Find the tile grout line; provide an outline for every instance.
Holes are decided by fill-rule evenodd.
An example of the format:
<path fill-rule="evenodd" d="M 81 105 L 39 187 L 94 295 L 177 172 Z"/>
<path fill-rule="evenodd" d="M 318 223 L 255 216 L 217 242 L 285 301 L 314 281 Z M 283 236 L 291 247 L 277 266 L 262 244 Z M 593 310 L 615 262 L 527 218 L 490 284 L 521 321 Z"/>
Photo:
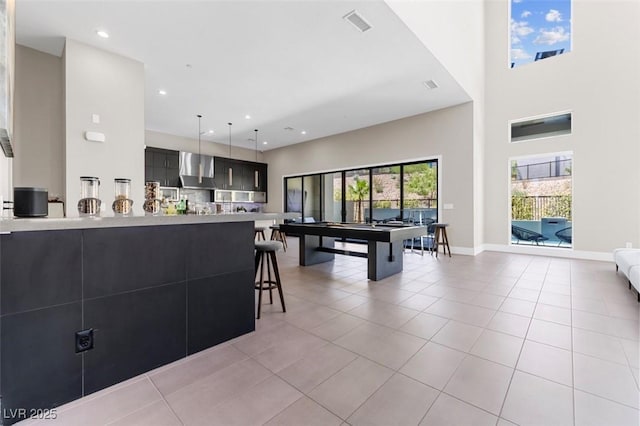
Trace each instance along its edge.
<path fill-rule="evenodd" d="M 169 403 L 151 378 L 151 377 L 145 374 L 145 375 L 147 379 L 151 384 L 159 395 L 161 399 L 173 414 L 178 421 L 179 421 L 181 425 L 184 425 L 184 422 L 182 420 L 174 410 L 172 406 Z"/>
<path fill-rule="evenodd" d="M 515 373 L 517 370 L 517 366 L 519 362 L 524 346 L 525 341 L 530 329 L 533 320 L 533 316 L 535 313 L 535 308 L 532 314 L 527 330 L 523 339 L 523 343 L 521 347 L 512 373 L 508 384 L 507 389 L 498 414 L 498 418 L 504 418 L 502 415 L 507 398 L 509 394 Z M 525 270 L 531 265 L 532 260 L 530 260 Z M 548 267 L 547 265 L 547 271 L 545 271 L 545 278 L 546 278 Z M 521 274 L 518 280 L 522 278 Z M 511 420 L 505 418 L 505 420 Z M 540 295 L 538 295 L 539 300 Z M 536 304 L 537 307 L 537 301 Z"/>

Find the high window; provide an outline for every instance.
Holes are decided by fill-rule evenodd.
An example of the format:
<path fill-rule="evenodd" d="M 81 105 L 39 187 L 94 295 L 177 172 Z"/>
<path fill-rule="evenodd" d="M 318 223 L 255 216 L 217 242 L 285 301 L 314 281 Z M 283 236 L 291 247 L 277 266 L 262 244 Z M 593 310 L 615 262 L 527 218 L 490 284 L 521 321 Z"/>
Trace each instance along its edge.
<path fill-rule="evenodd" d="M 567 53 L 571 50 L 572 15 L 571 0 L 511 0 L 510 7 L 510 67 L 514 68 L 528 63 Z"/>

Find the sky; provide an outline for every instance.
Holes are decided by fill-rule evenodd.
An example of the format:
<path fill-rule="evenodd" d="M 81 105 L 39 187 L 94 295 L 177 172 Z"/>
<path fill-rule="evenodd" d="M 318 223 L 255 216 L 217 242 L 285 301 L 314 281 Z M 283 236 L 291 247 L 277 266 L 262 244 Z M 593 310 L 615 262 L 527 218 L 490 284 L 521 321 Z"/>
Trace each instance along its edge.
<path fill-rule="evenodd" d="M 511 0 L 511 18 L 510 22 L 511 52 L 511 62 L 515 63 L 515 67 L 534 61 L 537 52 L 564 49 L 564 53 L 571 51 L 571 0 Z"/>

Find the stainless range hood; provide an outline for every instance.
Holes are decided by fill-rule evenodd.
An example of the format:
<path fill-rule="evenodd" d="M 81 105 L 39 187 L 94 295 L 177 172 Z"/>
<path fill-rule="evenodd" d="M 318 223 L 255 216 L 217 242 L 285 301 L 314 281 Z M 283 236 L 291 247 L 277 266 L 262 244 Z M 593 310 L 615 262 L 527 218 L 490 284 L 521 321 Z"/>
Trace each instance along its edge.
<path fill-rule="evenodd" d="M 13 157 L 13 148 L 11 144 L 13 125 L 13 115 L 12 117 L 14 85 L 15 37 L 15 7 L 14 0 L 0 0 L 0 145 L 6 157 Z"/>
<path fill-rule="evenodd" d="M 188 189 L 201 189 L 210 190 L 215 189 L 214 174 L 214 157 L 212 156 L 186 152 L 180 152 L 179 157 L 179 173 L 182 187 Z"/>

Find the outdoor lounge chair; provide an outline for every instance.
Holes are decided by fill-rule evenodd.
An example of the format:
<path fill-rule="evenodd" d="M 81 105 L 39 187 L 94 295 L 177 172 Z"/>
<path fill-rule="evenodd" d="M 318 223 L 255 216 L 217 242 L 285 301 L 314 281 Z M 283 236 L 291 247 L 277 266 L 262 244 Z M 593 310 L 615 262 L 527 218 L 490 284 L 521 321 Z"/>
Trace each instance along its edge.
<path fill-rule="evenodd" d="M 560 241 L 559 245 L 563 242 L 570 244 L 572 244 L 572 227 L 566 227 L 556 232 L 555 235 Z"/>
<path fill-rule="evenodd" d="M 517 244 L 521 241 L 535 242 L 536 245 L 539 245 L 539 243 L 549 239 L 548 238 L 539 233 L 513 225 L 512 224 L 511 229 L 512 234 L 517 240 Z"/>

